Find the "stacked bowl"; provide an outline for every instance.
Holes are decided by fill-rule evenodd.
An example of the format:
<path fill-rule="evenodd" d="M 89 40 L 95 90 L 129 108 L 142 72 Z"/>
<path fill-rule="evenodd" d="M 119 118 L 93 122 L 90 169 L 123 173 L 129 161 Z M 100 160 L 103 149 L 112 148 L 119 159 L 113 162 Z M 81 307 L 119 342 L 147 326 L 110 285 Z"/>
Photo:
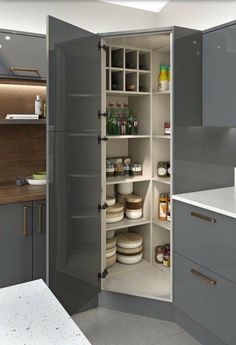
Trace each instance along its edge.
<path fill-rule="evenodd" d="M 116 258 L 118 262 L 129 265 L 131 264 L 135 264 L 141 261 L 143 256 L 143 237 L 140 235 L 136 233 L 132 232 L 125 232 L 118 234 L 116 237 Z"/>

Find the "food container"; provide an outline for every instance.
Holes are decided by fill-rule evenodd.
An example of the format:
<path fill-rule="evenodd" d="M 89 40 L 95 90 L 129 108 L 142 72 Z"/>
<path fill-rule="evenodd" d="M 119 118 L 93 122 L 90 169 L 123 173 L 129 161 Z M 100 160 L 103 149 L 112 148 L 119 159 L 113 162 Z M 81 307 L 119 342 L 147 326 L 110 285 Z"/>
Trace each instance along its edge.
<path fill-rule="evenodd" d="M 137 255 L 126 256 L 128 255 L 117 254 L 117 261 L 121 263 L 129 265 L 131 264 L 135 264 L 139 263 L 142 259 L 143 254 L 141 253 Z"/>
<path fill-rule="evenodd" d="M 143 237 L 140 235 L 136 233 L 132 232 L 122 232 L 124 233 L 120 233 L 116 236 L 117 242 L 117 248 L 119 247 L 123 248 L 132 249 L 137 248 L 141 246 L 143 242 Z"/>
<path fill-rule="evenodd" d="M 142 164 L 131 164 L 131 175 L 134 176 L 141 176 L 142 174 Z"/>
<path fill-rule="evenodd" d="M 106 242 L 106 249 L 108 249 L 112 248 L 116 246 L 116 239 L 114 236 L 113 238 L 107 239 Z"/>
<path fill-rule="evenodd" d="M 114 238 L 115 234 L 115 231 L 113 230 L 109 230 L 111 231 L 107 231 L 106 234 L 106 238 L 107 240 L 110 239 Z"/>
<path fill-rule="evenodd" d="M 106 176 L 109 177 L 114 177 L 115 173 L 115 169 L 114 164 L 107 164 L 106 169 Z"/>
<path fill-rule="evenodd" d="M 117 163 L 119 164 L 115 164 L 115 176 L 124 176 L 124 167 L 123 163 Z"/>
<path fill-rule="evenodd" d="M 133 194 L 129 195 L 127 195 L 126 198 L 126 208 L 131 210 L 135 210 L 142 209 L 143 205 L 143 200 L 142 196 Z"/>
<path fill-rule="evenodd" d="M 116 258 L 117 260 L 116 255 L 116 254 L 106 259 L 106 267 L 109 268 L 113 266 L 116 262 Z"/>
<path fill-rule="evenodd" d="M 157 173 L 159 177 L 163 178 L 168 177 L 168 169 L 167 162 L 158 162 L 157 169 Z"/>
<path fill-rule="evenodd" d="M 170 122 L 165 122 L 164 125 L 164 134 L 166 135 L 170 135 L 171 133 Z"/>
<path fill-rule="evenodd" d="M 108 207 L 114 206 L 116 202 L 116 198 L 114 197 L 108 197 L 107 195 L 106 201 L 106 205 L 107 203 Z"/>
<path fill-rule="evenodd" d="M 114 256 L 116 253 L 116 246 L 113 247 L 106 250 L 106 259 L 112 257 L 110 256 Z"/>
<path fill-rule="evenodd" d="M 117 188 L 117 192 L 122 195 L 128 195 L 132 193 L 133 193 L 133 182 L 128 182 L 130 183 L 126 183 L 118 184 Z"/>
<path fill-rule="evenodd" d="M 133 195 L 131 194 L 117 194 L 117 201 L 122 204 L 123 204 L 126 209 L 126 201 L 127 197 Z"/>
<path fill-rule="evenodd" d="M 119 203 L 114 204 L 116 205 L 107 208 L 106 211 L 106 223 L 113 223 L 121 221 L 124 217 L 124 205 L 123 205 Z"/>
<path fill-rule="evenodd" d="M 124 164 L 124 174 L 125 176 L 129 176 L 130 174 L 130 164 Z"/>
<path fill-rule="evenodd" d="M 143 249 L 143 246 L 142 245 L 136 248 L 122 248 L 117 246 L 117 253 L 121 254 L 125 255 L 123 254 L 130 255 L 136 255 L 141 253 Z"/>
<path fill-rule="evenodd" d="M 131 210 L 126 208 L 125 214 L 127 218 L 128 218 L 133 220 L 142 218 L 143 213 L 143 209 L 141 208 L 142 209 L 133 210 L 133 209 Z"/>

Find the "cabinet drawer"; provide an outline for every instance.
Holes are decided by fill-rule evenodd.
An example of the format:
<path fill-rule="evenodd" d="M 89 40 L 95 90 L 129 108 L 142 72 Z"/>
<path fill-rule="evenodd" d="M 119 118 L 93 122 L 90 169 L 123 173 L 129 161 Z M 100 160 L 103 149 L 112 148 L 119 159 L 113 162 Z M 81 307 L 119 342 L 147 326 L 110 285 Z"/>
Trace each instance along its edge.
<path fill-rule="evenodd" d="M 236 299 L 236 285 L 207 270 L 202 267 L 195 264 L 175 253 L 175 259 L 174 263 L 175 267 L 175 276 L 174 280 L 175 290 L 175 306 L 187 314 L 193 319 L 225 342 L 230 345 L 235 345 L 236 333 L 235 321 Z M 209 285 L 214 282 L 217 285 Z"/>
<path fill-rule="evenodd" d="M 212 212 L 180 202 L 175 201 L 174 204 L 174 251 L 190 259 L 224 277 L 236 283 L 236 219 L 235 219 Z M 211 223 L 211 219 L 216 222 Z"/>

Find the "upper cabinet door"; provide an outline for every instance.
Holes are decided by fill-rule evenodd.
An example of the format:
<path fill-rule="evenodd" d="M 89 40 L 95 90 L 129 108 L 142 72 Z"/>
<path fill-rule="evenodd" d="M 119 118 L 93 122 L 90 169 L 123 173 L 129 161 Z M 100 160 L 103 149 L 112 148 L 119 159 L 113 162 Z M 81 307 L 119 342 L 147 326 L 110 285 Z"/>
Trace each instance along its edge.
<path fill-rule="evenodd" d="M 19 34 L 7 32 L 0 32 L 0 43 L 1 47 L 0 52 L 0 77 L 9 78 L 17 78 L 30 79 L 37 80 L 46 79 L 47 73 L 46 45 L 46 38 L 42 36 L 36 36 L 23 34 L 19 33 Z"/>
<path fill-rule="evenodd" d="M 236 126 L 236 96 L 235 92 L 236 70 L 236 25 L 233 25 L 221 28 L 214 31 L 203 34 L 203 126 L 221 126 L 228 127 Z"/>
<path fill-rule="evenodd" d="M 100 144 L 98 138 L 101 134 L 101 121 L 98 116 L 98 112 L 101 108 L 101 52 L 99 48 L 100 37 L 49 16 L 49 91 L 48 95 L 49 107 L 48 158 L 49 192 L 48 196 L 49 236 L 49 286 L 53 292 L 69 313 L 73 314 L 87 308 L 96 306 L 100 289 L 98 274 L 101 270 L 101 212 L 99 206 L 101 202 L 101 146 L 106 144 Z"/>
<path fill-rule="evenodd" d="M 49 78 L 48 82 L 49 92 L 49 131 L 78 131 L 85 130 L 89 131 L 97 128 L 99 120 L 97 115 L 99 110 L 101 110 L 101 52 L 99 46 L 100 38 L 96 35 L 51 17 L 49 17 Z"/>

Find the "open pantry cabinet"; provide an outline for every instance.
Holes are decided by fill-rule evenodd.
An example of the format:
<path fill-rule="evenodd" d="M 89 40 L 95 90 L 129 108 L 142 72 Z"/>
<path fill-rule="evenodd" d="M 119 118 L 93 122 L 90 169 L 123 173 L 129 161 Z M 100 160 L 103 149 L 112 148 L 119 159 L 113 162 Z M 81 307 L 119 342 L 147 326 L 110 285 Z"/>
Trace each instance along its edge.
<path fill-rule="evenodd" d="M 133 194 L 142 196 L 143 204 L 143 214 L 141 218 L 133 220 L 125 217 L 120 221 L 106 224 L 106 214 L 103 212 L 102 243 L 102 258 L 103 268 L 106 269 L 106 237 L 115 236 L 120 233 L 134 232 L 142 236 L 143 240 L 142 250 L 143 254 L 142 260 L 135 264 L 126 264 L 116 261 L 108 270 L 108 275 L 102 281 L 102 289 L 116 292 L 172 302 L 172 262 L 169 268 L 155 261 L 155 248 L 159 245 L 169 244 L 172 249 L 172 221 L 159 220 L 159 203 L 160 193 L 171 194 L 171 177 L 157 177 L 157 162 L 171 162 L 172 156 L 172 144 L 171 135 L 164 135 L 164 123 L 168 122 L 172 126 L 171 102 L 172 98 L 171 81 L 168 86 L 168 90 L 160 92 L 158 82 L 161 64 L 168 65 L 172 71 L 172 33 L 167 31 L 159 33 L 131 35 L 126 35 L 104 38 L 104 46 L 102 54 L 104 78 L 105 82 L 102 89 L 102 96 L 106 105 L 108 116 L 102 119 L 104 131 L 101 135 L 107 139 L 104 143 L 106 147 L 102 156 L 102 166 L 106 168 L 106 161 L 114 158 L 128 157 L 132 163 L 142 164 L 142 175 L 136 176 L 115 176 L 106 177 L 106 171 L 102 170 L 104 184 L 102 185 L 103 199 L 113 197 L 117 198 L 117 191 L 123 190 L 120 184 L 133 184 Z M 112 132 L 109 125 L 111 109 L 115 108 L 118 114 L 121 107 L 125 112 L 125 106 L 134 115 L 138 125 L 135 134 L 129 133 L 126 123 L 126 131 L 116 133 Z M 117 253 L 120 249 L 117 245 Z"/>
<path fill-rule="evenodd" d="M 170 244 L 170 256 L 173 251 L 172 240 L 173 235 L 172 231 L 174 219 L 160 221 L 158 206 L 160 194 L 172 194 L 175 187 L 176 163 L 181 157 L 174 160 L 174 129 L 176 124 L 183 125 L 200 110 L 199 95 L 201 88 L 201 77 L 195 71 L 195 79 L 191 78 L 192 69 L 201 71 L 201 32 L 180 28 L 161 29 L 138 32 L 96 35 L 55 18 L 49 16 L 48 33 L 48 54 L 49 58 L 47 138 L 48 200 L 48 285 L 66 309 L 72 314 L 98 305 L 98 294 L 102 290 L 163 301 L 171 302 L 173 294 L 172 281 L 172 260 L 169 268 L 155 262 L 155 247 L 159 245 Z M 114 231 L 115 236 L 124 237 L 126 233 L 135 233 L 134 237 L 143 239 L 141 248 L 142 256 L 138 263 L 130 265 L 115 261 L 113 266 L 107 268 L 106 257 L 106 238 Z M 132 181 L 133 193 L 141 208 L 141 218 L 131 219 L 124 217 L 116 222 L 106 223 L 107 211 L 107 197 L 117 197 L 117 191 L 126 190 Z M 113 131 L 116 127 L 108 126 L 111 105 L 115 108 L 132 110 L 132 116 L 128 113 L 133 125 L 124 132 Z M 137 164 L 125 175 L 106 177 L 107 168 L 106 160 L 125 158 Z M 159 92 L 158 79 L 161 64 L 170 65 L 170 75 L 174 85 L 164 92 Z M 170 162 L 170 177 L 159 177 L 157 173 L 158 162 Z M 169 122 L 171 126 L 171 135 L 164 135 L 164 122 Z M 181 168 L 176 172 L 181 177 Z"/>

